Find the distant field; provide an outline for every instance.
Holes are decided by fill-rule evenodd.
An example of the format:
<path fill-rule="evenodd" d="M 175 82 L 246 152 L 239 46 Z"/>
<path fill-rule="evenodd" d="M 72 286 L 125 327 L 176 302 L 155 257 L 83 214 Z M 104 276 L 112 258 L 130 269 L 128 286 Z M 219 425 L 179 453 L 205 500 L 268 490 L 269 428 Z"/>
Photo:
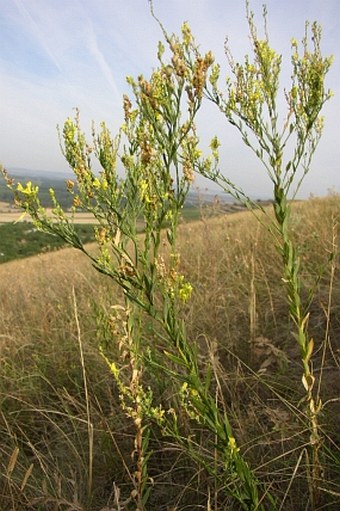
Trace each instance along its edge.
<path fill-rule="evenodd" d="M 0 264 L 16 259 L 20 259 L 41 253 L 53 251 L 62 248 L 66 246 L 65 242 L 59 237 L 37 231 L 31 223 L 29 215 L 22 216 L 22 212 L 4 202 L 0 202 Z M 88 243 L 94 240 L 94 224 L 98 222 L 91 214 L 78 212 L 74 216 L 74 222 L 81 239 L 84 243 Z M 183 216 L 187 221 L 196 220 L 202 216 L 199 208 L 189 207 L 184 209 Z M 142 223 L 139 230 L 143 230 Z"/>
<path fill-rule="evenodd" d="M 20 259 L 45 252 L 50 252 L 65 247 L 65 242 L 56 236 L 37 231 L 31 224 L 29 215 L 23 215 L 22 211 L 7 202 L 0 201 L 0 264 L 16 259 Z M 210 203 L 210 204 L 195 205 L 189 204 L 185 206 L 182 212 L 182 217 L 184 222 L 190 222 L 200 220 L 205 220 L 222 214 L 239 212 L 243 208 L 235 204 L 222 204 L 224 205 Z M 77 212 L 73 218 L 75 224 L 84 243 L 90 242 L 94 240 L 94 233 L 93 228 L 97 221 L 90 213 L 84 212 Z M 143 224 L 141 221 L 139 228 L 142 233 L 143 230 Z M 50 209 L 46 207 L 46 211 L 52 214 Z M 71 219 L 71 212 L 69 216 Z"/>
<path fill-rule="evenodd" d="M 19 259 L 45 252 L 56 250 L 65 247 L 66 243 L 58 237 L 45 233 L 37 231 L 31 223 L 22 221 L 17 223 L 4 223 L 0 225 L 0 263 L 4 263 L 12 260 Z M 94 240 L 93 226 L 85 224 L 76 224 L 76 230 L 84 243 L 88 243 Z"/>
<path fill-rule="evenodd" d="M 28 215 L 22 216 L 22 212 L 5 202 L 0 202 L 0 264 L 13 260 L 27 257 L 41 253 L 56 250 L 66 246 L 65 242 L 59 237 L 37 231 L 31 223 Z M 87 213 L 77 213 L 74 218 L 74 222 L 77 230 L 85 244 L 94 240 L 93 224 L 96 222 L 93 216 Z"/>
<path fill-rule="evenodd" d="M 0 202 L 0 224 L 22 221 L 30 222 L 30 219 L 28 215 L 22 217 L 22 212 L 10 206 L 6 203 Z M 95 219 L 91 214 L 87 213 L 83 213 L 79 212 L 74 215 L 74 223 L 79 224 L 91 224 L 96 223 Z M 71 213 L 69 216 L 71 217 Z"/>

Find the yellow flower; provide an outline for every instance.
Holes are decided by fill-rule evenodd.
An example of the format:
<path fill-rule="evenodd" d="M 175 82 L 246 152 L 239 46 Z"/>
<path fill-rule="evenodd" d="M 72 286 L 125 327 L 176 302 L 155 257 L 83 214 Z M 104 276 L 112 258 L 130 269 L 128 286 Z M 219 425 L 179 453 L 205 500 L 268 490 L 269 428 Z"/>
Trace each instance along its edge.
<path fill-rule="evenodd" d="M 28 181 L 25 187 L 20 183 L 17 184 L 17 190 L 25 195 L 30 196 L 36 196 L 38 192 L 39 188 L 38 186 L 33 186 L 31 181 Z"/>
<path fill-rule="evenodd" d="M 171 222 L 171 221 L 173 218 L 173 214 L 172 210 L 168 210 L 165 217 L 165 220 Z"/>
<path fill-rule="evenodd" d="M 147 195 L 148 187 L 148 183 L 147 181 L 143 179 L 140 183 L 140 191 L 141 199 L 143 200 L 147 200 L 148 198 L 148 193 Z"/>
<path fill-rule="evenodd" d="M 181 301 L 185 302 L 189 300 L 191 296 L 193 289 L 192 285 L 188 282 L 181 284 L 181 286 L 179 289 L 178 295 Z"/>
<path fill-rule="evenodd" d="M 221 145 L 217 137 L 216 136 L 214 137 L 213 138 L 210 143 L 210 148 L 213 150 L 218 150 L 219 146 Z"/>
<path fill-rule="evenodd" d="M 165 418 L 165 410 L 160 406 L 156 407 L 152 407 L 150 411 L 153 418 L 159 423 L 163 423 Z"/>
<path fill-rule="evenodd" d="M 16 190 L 21 192 L 24 193 L 25 190 L 22 184 L 20 183 L 18 183 L 17 186 Z"/>
<path fill-rule="evenodd" d="M 93 181 L 92 186 L 93 184 L 93 187 L 98 189 L 99 187 L 100 189 L 101 184 L 99 179 L 97 178 L 96 177 Z"/>
<path fill-rule="evenodd" d="M 192 35 L 190 27 L 188 23 L 186 21 L 182 26 L 182 35 L 185 46 L 189 46 L 192 41 Z"/>
<path fill-rule="evenodd" d="M 241 449 L 237 448 L 236 441 L 234 437 L 230 436 L 228 440 L 228 445 L 232 453 L 236 453 Z"/>

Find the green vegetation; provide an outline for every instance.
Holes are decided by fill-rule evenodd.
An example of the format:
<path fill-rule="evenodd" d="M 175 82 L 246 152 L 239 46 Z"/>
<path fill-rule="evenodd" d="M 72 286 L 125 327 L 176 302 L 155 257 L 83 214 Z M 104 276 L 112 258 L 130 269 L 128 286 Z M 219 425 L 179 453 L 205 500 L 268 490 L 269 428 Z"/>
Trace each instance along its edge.
<path fill-rule="evenodd" d="M 71 215 L 84 211 L 94 216 L 96 249 L 89 248 L 51 189 L 52 212 L 47 212 L 40 201 L 38 185 L 15 183 L 2 171 L 17 205 L 30 214 L 36 229 L 57 235 L 74 248 L 98 271 L 98 277 L 81 276 L 79 264 L 69 291 L 71 260 L 64 261 L 69 271 L 58 277 L 58 266 L 52 262 L 55 288 L 47 277 L 53 303 L 39 324 L 34 313 L 4 300 L 4 343 L 1 428 L 4 439 L 2 500 L 4 508 L 109 510 L 188 509 L 264 511 L 337 509 L 339 502 L 339 432 L 335 418 L 339 403 L 334 381 L 339 369 L 336 343 L 339 321 L 333 302 L 340 293 L 336 275 L 339 202 L 337 197 L 301 204 L 290 203 L 308 170 L 323 128 L 320 113 L 330 95 L 323 82 L 332 60 L 321 56 L 319 26 L 306 27 L 300 56 L 296 40 L 292 41 L 292 85 L 285 93 L 288 113 L 281 126 L 277 109 L 281 57 L 270 47 L 264 11 L 264 39 L 258 37 L 252 13 L 247 10 L 253 58 L 246 57 L 244 63 L 235 63 L 227 48 L 232 77 L 227 77 L 227 91 L 219 89 L 220 69 L 211 53 L 201 54 L 186 23 L 180 36 L 168 35 L 161 24 L 165 42 L 158 45 L 158 66 L 149 77 L 128 78 L 133 97 L 124 96 L 125 123 L 114 138 L 104 123 L 89 143 L 81 129 L 79 115 L 63 124 L 63 152 L 75 176 L 66 183 L 72 202 Z M 202 103 L 208 97 L 221 111 L 262 163 L 273 186 L 273 208 L 254 202 L 218 170 L 220 142 L 213 136 L 208 157 L 201 153 L 195 120 Z M 214 182 L 252 212 L 179 227 L 184 205 L 196 172 Z M 39 291 L 29 287 L 27 302 L 36 305 Z M 94 156 L 103 168 L 98 175 L 92 169 Z M 24 275 L 20 276 L 20 286 L 28 288 Z M 124 167 L 124 177 L 117 175 L 117 166 Z"/>
<path fill-rule="evenodd" d="M 39 231 L 31 222 L 26 222 L 0 224 L 0 264 L 13 260 L 19 259 L 62 248 L 68 245 L 63 239 L 53 234 Z M 223 213 L 224 209 L 213 207 L 208 204 L 201 207 L 192 206 L 184 207 L 182 212 L 183 220 L 192 221 L 205 217 L 209 217 L 219 215 Z M 75 224 L 75 229 L 78 235 L 85 244 L 95 241 L 95 226 L 92 224 Z M 232 206 L 225 209 L 233 211 L 237 209 Z M 138 231 L 142 232 L 142 226 L 140 226 Z"/>
<path fill-rule="evenodd" d="M 0 225 L 0 263 L 2 263 L 17 259 L 26 257 L 53 250 L 59 249 L 66 246 L 66 243 L 60 238 L 51 234 L 42 232 L 36 229 L 32 223 L 27 222 L 15 223 L 17 224 L 8 223 Z M 90 242 L 94 240 L 93 225 L 74 225 L 77 232 L 85 242 Z"/>

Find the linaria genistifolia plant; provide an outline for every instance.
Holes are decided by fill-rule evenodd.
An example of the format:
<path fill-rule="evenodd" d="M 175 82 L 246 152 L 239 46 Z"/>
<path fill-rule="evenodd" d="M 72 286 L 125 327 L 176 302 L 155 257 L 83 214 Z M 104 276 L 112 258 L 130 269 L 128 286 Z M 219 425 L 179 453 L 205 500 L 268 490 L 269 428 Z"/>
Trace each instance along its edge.
<path fill-rule="evenodd" d="M 320 113 L 326 101 L 330 99 L 332 92 L 325 88 L 325 77 L 332 63 L 332 57 L 323 57 L 320 50 L 321 28 L 317 23 L 306 24 L 301 51 L 296 39 L 291 39 L 292 61 L 291 87 L 283 93 L 288 107 L 285 118 L 280 121 L 279 103 L 281 63 L 282 58 L 270 45 L 267 27 L 267 14 L 265 6 L 263 11 L 264 27 L 264 37 L 260 39 L 247 1 L 247 16 L 253 57 L 246 56 L 243 63 L 235 62 L 227 40 L 225 46 L 225 52 L 232 75 L 227 77 L 227 87 L 224 92 L 219 88 L 220 66 L 215 63 L 204 85 L 204 95 L 218 107 L 229 123 L 238 130 L 246 146 L 250 148 L 261 162 L 273 186 L 273 201 L 275 220 L 268 225 L 283 263 L 283 281 L 286 286 L 290 316 L 295 326 L 294 336 L 300 347 L 302 363 L 302 383 L 305 391 L 306 411 L 309 422 L 309 443 L 311 454 L 310 470 L 311 508 L 315 510 L 320 500 L 319 482 L 323 475 L 319 454 L 322 444 L 322 434 L 317 420 L 323 404 L 314 391 L 315 377 L 313 373 L 312 357 L 315 343 L 308 333 L 309 308 L 313 295 L 313 285 L 307 300 L 303 301 L 301 290 L 301 269 L 298 248 L 292 237 L 290 227 L 291 206 L 289 199 L 295 198 L 304 178 L 309 171 L 312 159 L 321 136 L 324 121 Z M 219 171 L 213 173 L 209 171 L 202 174 L 216 182 L 227 192 L 247 206 L 253 207 L 255 211 L 260 207 Z M 195 69 L 195 62 L 200 55 L 190 33 L 192 56 L 187 62 L 189 69 Z"/>
<path fill-rule="evenodd" d="M 277 104 L 281 58 L 270 46 L 266 26 L 264 39 L 258 38 L 252 15 L 248 8 L 247 13 L 254 59 L 246 58 L 243 64 L 235 63 L 226 44 L 226 52 L 234 79 L 228 78 L 225 93 L 218 88 L 220 69 L 211 52 L 200 54 L 187 23 L 182 26 L 182 37 L 169 36 L 161 25 L 167 48 L 160 42 L 158 49 L 159 65 L 148 80 L 141 76 L 127 79 L 134 97 L 124 96 L 124 123 L 116 137 L 112 137 L 106 125 L 102 124 L 99 133 L 94 130 L 90 144 L 81 130 L 78 111 L 74 120 L 67 119 L 62 130 L 62 144 L 65 157 L 76 178 L 67 182 L 67 190 L 74 196 L 71 217 L 63 211 L 51 189 L 53 205 L 51 216 L 40 204 L 37 186 L 13 182 L 3 170 L 8 186 L 14 191 L 16 204 L 29 214 L 37 228 L 60 236 L 67 242 L 87 255 L 96 269 L 113 280 L 123 290 L 123 305 L 114 305 L 111 319 L 121 355 L 114 361 L 102 345 L 101 353 L 116 381 L 122 408 L 135 426 L 134 450 L 135 468 L 131 496 L 138 510 L 146 510 L 151 487 L 148 471 L 150 424 L 156 421 L 162 433 L 183 446 L 196 462 L 214 476 L 219 489 L 245 510 L 274 510 L 279 507 L 267 488 L 259 482 L 245 459 L 233 432 L 228 409 L 221 404 L 222 396 L 217 397 L 212 367 L 203 372 L 199 366 L 198 347 L 188 338 L 183 317 L 183 306 L 190 298 L 192 286 L 180 272 L 177 232 L 181 211 L 195 172 L 209 178 L 246 205 L 252 201 L 217 169 L 219 140 L 215 136 L 211 142 L 212 155 L 203 159 L 195 126 L 195 118 L 205 96 L 214 102 L 262 162 L 273 185 L 275 219 L 268 225 L 283 263 L 283 278 L 286 285 L 290 314 L 295 326 L 303 364 L 303 385 L 305 389 L 310 432 L 312 508 L 318 504 L 317 480 L 322 476 L 319 455 L 322 440 L 318 420 L 321 402 L 313 397 L 314 378 L 312 368 L 313 341 L 308 334 L 308 306 L 302 302 L 299 255 L 289 229 L 290 205 L 288 201 L 289 193 L 295 195 L 309 166 L 321 134 L 322 127 L 321 108 L 331 94 L 324 89 L 324 79 L 332 60 L 322 57 L 320 51 L 320 28 L 315 24 L 311 26 L 313 49 L 309 50 L 308 25 L 303 42 L 303 54 L 299 55 L 297 42 L 292 40 L 292 86 L 285 94 L 288 106 L 287 116 L 280 127 Z M 167 376 L 176 392 L 178 408 L 154 402 L 154 391 L 143 379 L 145 370 L 158 371 Z M 98 252 L 90 251 L 82 242 L 73 225 L 73 216 L 78 210 L 92 213 L 97 222 L 95 229 Z M 201 449 L 194 435 L 186 436 L 180 428 L 183 413 L 208 433 L 206 449 Z M 93 172 L 93 156 L 100 162 L 100 173 Z M 146 339 L 145 323 L 153 330 L 150 340 Z M 119 177 L 118 168 L 123 168 L 125 176 Z M 292 155 L 285 154 L 293 146 Z M 138 234 L 139 225 L 145 232 Z"/>
<path fill-rule="evenodd" d="M 214 138 L 212 156 L 203 159 L 199 147 L 194 120 L 203 98 L 203 88 L 214 58 L 210 52 L 195 60 L 191 69 L 186 66 L 191 44 L 189 28 L 184 24 L 181 38 L 174 36 L 167 39 L 170 61 L 165 60 L 165 46 L 160 42 L 158 50 L 159 66 L 148 81 L 142 76 L 127 79 L 135 99 L 124 96 L 125 121 L 115 139 L 103 123 L 98 135 L 94 130 L 92 144 L 88 143 L 80 127 L 78 111 L 74 120 L 66 119 L 62 134 L 63 152 L 76 178 L 67 182 L 67 188 L 74 198 L 71 218 L 62 210 L 52 189 L 51 196 L 54 206 L 51 217 L 40 204 L 37 187 L 29 183 L 16 185 L 7 177 L 7 182 L 14 192 L 16 203 L 30 215 L 37 228 L 56 234 L 88 256 L 97 270 L 113 279 L 124 292 L 124 306 L 115 308 L 112 320 L 119 335 L 120 360 L 111 360 L 102 346 L 101 352 L 117 382 L 123 408 L 135 425 L 135 445 L 136 466 L 132 496 L 139 510 L 145 510 L 150 488 L 147 469 L 149 429 L 150 420 L 156 421 L 165 435 L 170 436 L 186 448 L 192 457 L 214 474 L 226 494 L 233 497 L 247 510 L 264 509 L 261 500 L 272 501 L 270 494 L 259 495 L 258 483 L 238 447 L 227 412 L 221 411 L 212 388 L 210 371 L 205 377 L 199 370 L 197 349 L 187 337 L 182 314 L 183 304 L 190 299 L 192 286 L 179 271 L 180 256 L 177 250 L 176 237 L 181 211 L 192 181 L 194 168 L 200 168 L 202 173 L 212 173 L 217 157 Z M 155 370 L 160 368 L 172 378 L 184 412 L 213 434 L 210 451 L 218 454 L 206 456 L 192 437 L 186 438 L 180 431 L 179 411 L 159 404 L 154 405 L 152 388 L 143 386 L 143 372 L 146 364 Z M 92 213 L 98 223 L 94 231 L 99 251 L 96 255 L 84 246 L 74 228 L 72 216 L 79 210 Z M 142 327 L 146 317 L 156 325 L 154 334 L 162 343 L 161 353 L 155 354 L 155 346 L 147 346 Z M 93 153 L 103 168 L 98 175 L 91 170 Z M 118 161 L 126 175 L 121 179 L 117 173 Z M 145 228 L 142 237 L 137 233 L 140 223 Z"/>

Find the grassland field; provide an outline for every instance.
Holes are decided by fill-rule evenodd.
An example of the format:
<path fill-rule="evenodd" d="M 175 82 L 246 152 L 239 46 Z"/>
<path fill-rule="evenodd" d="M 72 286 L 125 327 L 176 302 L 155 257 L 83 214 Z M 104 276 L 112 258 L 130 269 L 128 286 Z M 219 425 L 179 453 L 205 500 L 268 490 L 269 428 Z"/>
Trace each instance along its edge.
<path fill-rule="evenodd" d="M 59 249 L 66 246 L 65 242 L 56 236 L 40 232 L 32 226 L 28 215 L 24 215 L 9 203 L 2 201 L 0 204 L 0 264 L 13 260 L 41 253 Z M 184 207 L 182 215 L 185 222 L 199 220 L 203 215 L 207 217 L 217 215 L 228 212 L 238 212 L 241 208 L 234 204 L 223 205 L 223 208 L 216 208 L 211 203 L 199 206 L 188 205 Z M 94 240 L 94 229 L 97 222 L 91 214 L 86 212 L 76 212 L 74 215 L 65 213 L 73 222 L 76 226 L 77 231 L 84 243 L 88 243 Z M 52 215 L 52 210 L 47 208 L 47 214 Z M 143 231 L 143 226 L 141 222 L 139 230 Z"/>
<path fill-rule="evenodd" d="M 122 299 L 109 279 L 95 272 L 87 258 L 76 249 L 64 248 L 60 250 L 10 261 L 0 267 L 0 511 L 107 511 L 133 508 L 130 498 L 134 469 L 134 428 L 119 404 L 118 390 L 97 347 L 105 343 L 112 357 L 120 357 L 107 320 L 113 307 Z M 306 423 L 302 404 L 301 363 L 285 296 L 281 263 L 267 230 L 248 211 L 226 214 L 205 210 L 189 214 L 198 221 L 183 222 L 179 233 L 180 269 L 193 286 L 193 294 L 183 313 L 189 338 L 197 347 L 202 374 L 206 372 L 210 360 L 214 360 L 224 405 L 228 409 L 238 443 L 260 480 L 269 485 L 285 511 L 304 511 L 308 502 Z M 301 286 L 307 292 L 316 281 L 315 294 L 310 307 L 309 331 L 315 342 L 314 368 L 317 386 L 322 397 L 322 428 L 324 435 L 322 462 L 324 469 L 320 511 L 338 511 L 340 504 L 340 377 L 340 288 L 338 240 L 340 233 L 340 200 L 337 196 L 294 203 L 291 228 L 299 247 L 304 270 Z M 195 464 L 186 451 L 160 435 L 158 428 L 152 426 L 149 463 L 150 491 L 148 511 L 172 509 L 190 511 L 213 509 L 239 511 L 215 486 L 209 472 Z M 157 372 L 143 375 L 144 384 L 152 386 L 156 403 L 167 401 L 174 388 Z M 203 428 L 183 418 L 180 424 L 184 435 L 196 439 L 204 452 L 209 439 Z M 2 227 L 30 229 L 29 223 L 0 225 L 0 244 Z M 149 347 L 155 342 L 146 326 L 144 343 Z"/>

